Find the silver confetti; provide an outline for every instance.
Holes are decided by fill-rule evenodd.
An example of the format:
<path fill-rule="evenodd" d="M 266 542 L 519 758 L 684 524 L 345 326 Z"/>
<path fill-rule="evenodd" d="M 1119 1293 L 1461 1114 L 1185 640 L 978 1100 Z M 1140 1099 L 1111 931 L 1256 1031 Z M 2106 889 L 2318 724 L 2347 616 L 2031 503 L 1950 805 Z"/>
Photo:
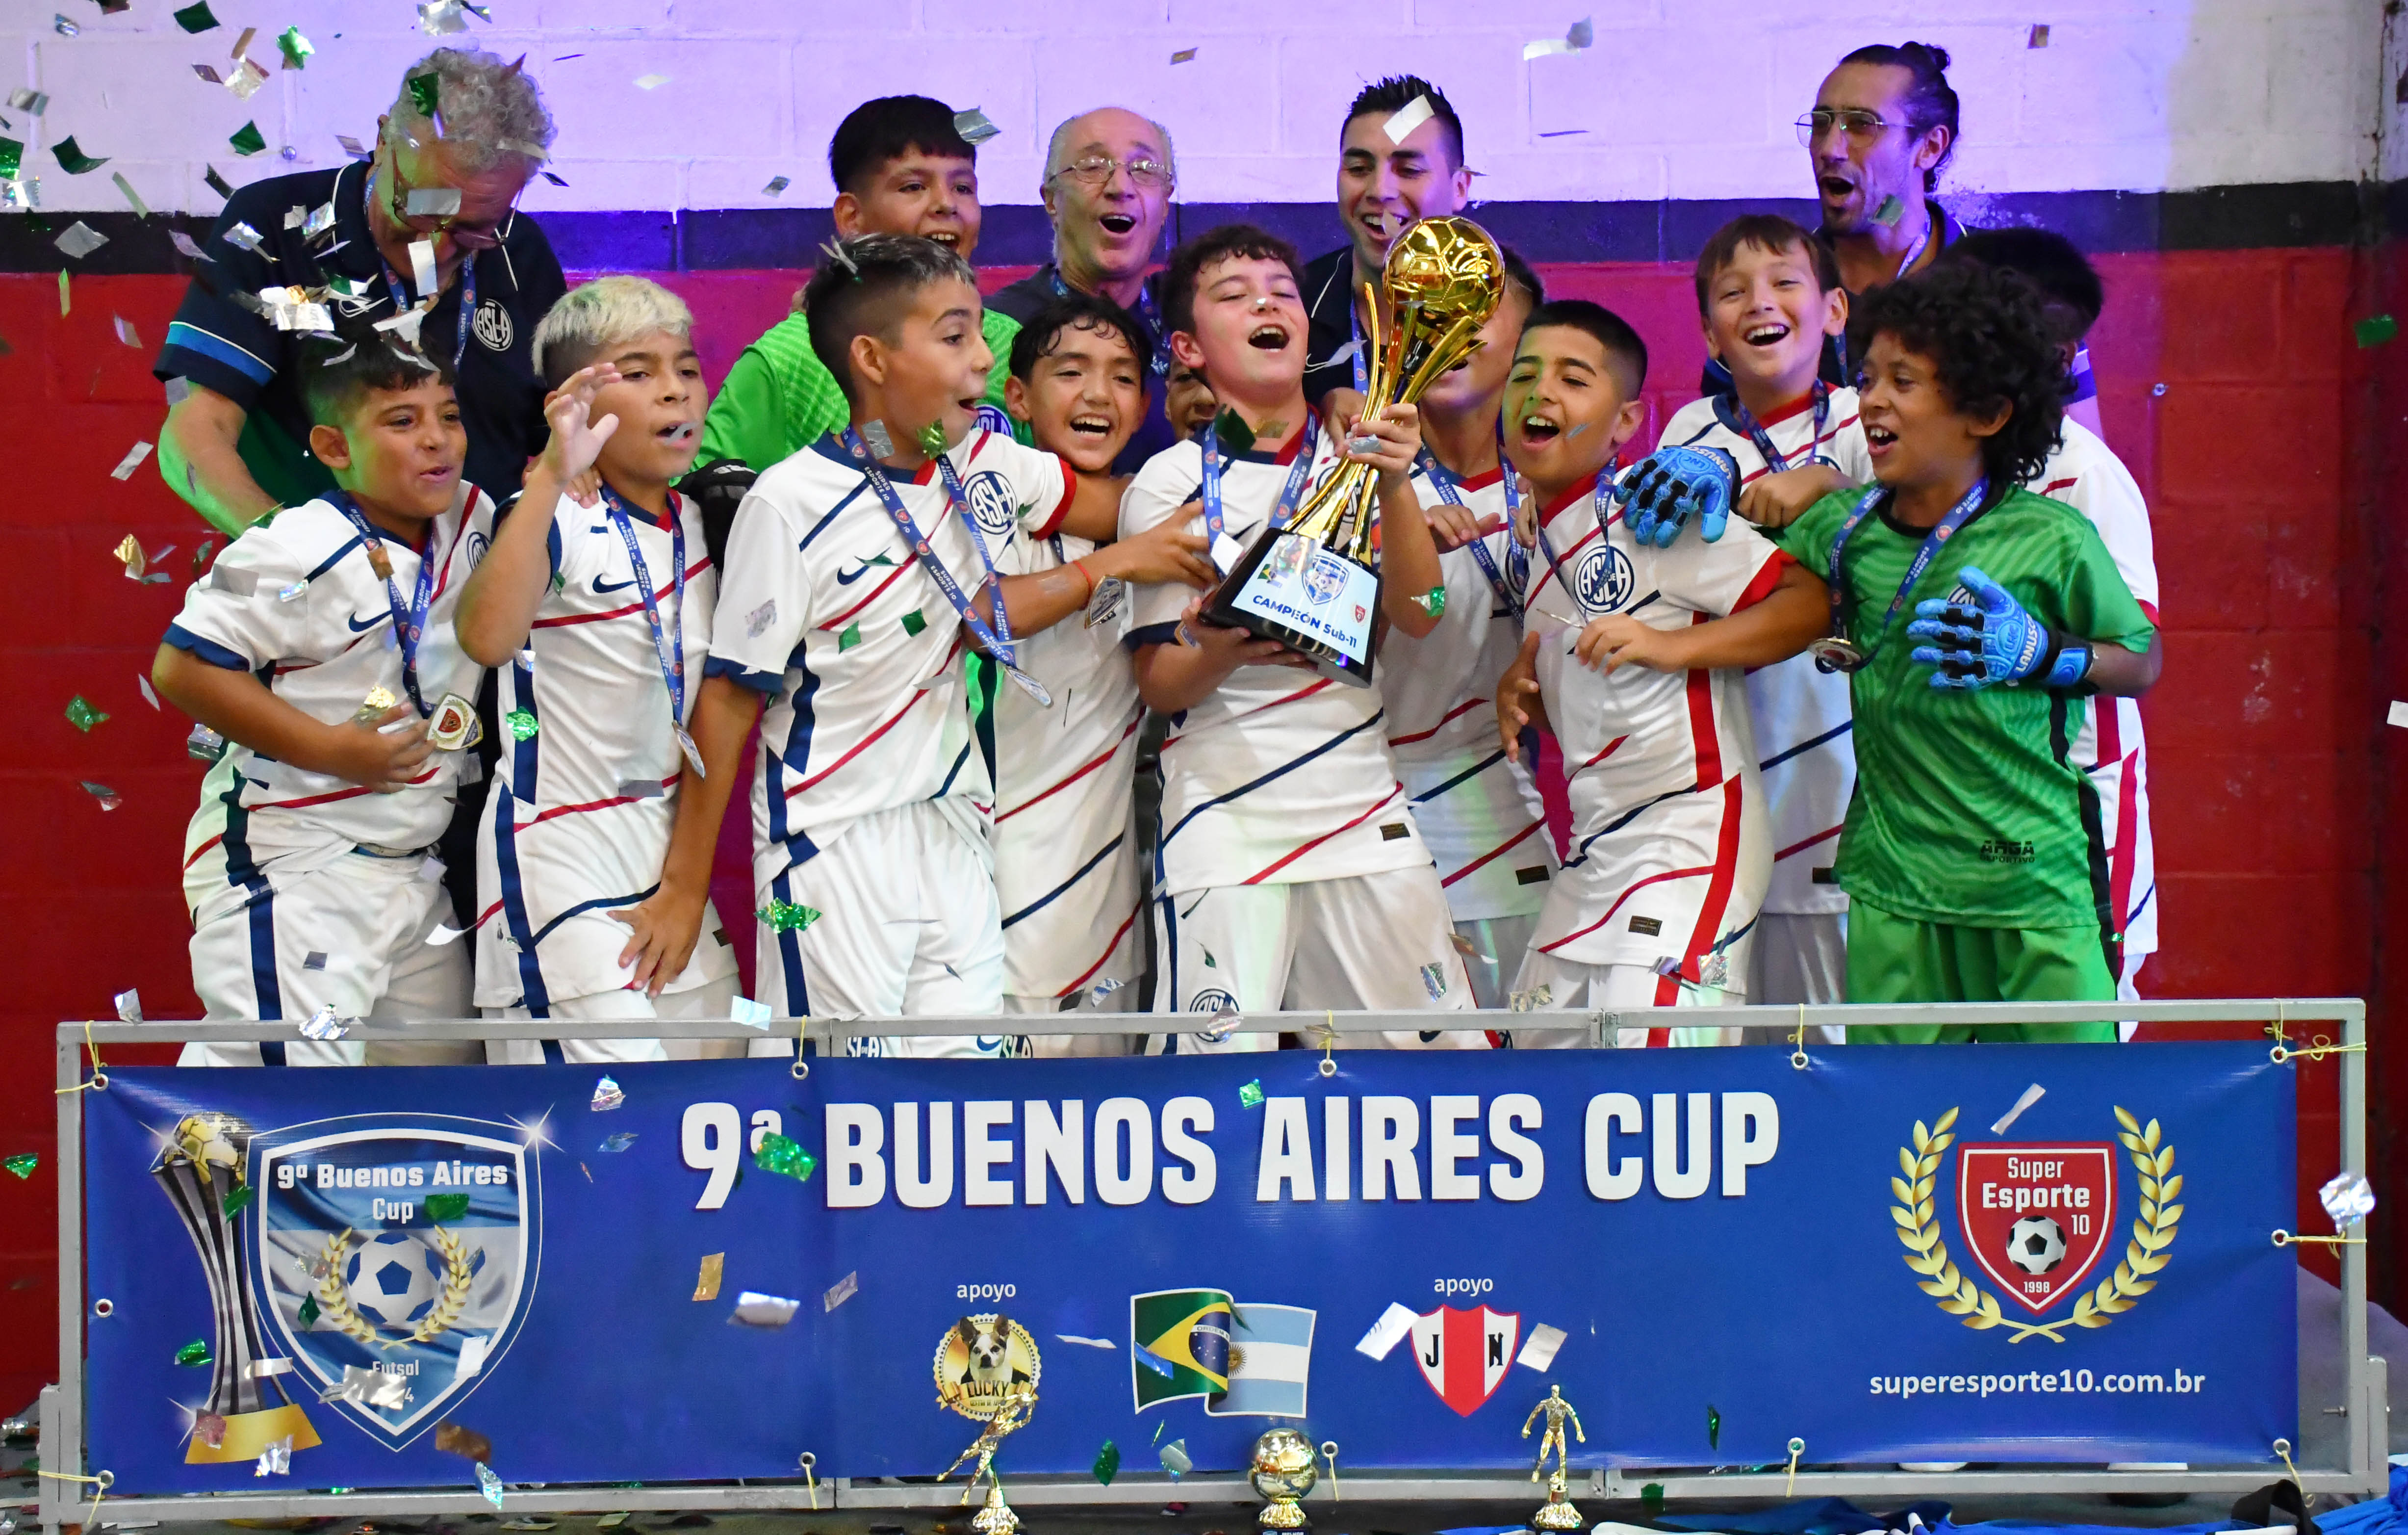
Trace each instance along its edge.
<path fill-rule="evenodd" d="M 631 780 L 622 782 L 617 787 L 617 798 L 639 800 L 665 796 L 665 787 L 656 780 Z"/>
<path fill-rule="evenodd" d="M 11 93 L 8 98 L 8 107 L 24 111 L 35 117 L 42 117 L 50 99 L 46 93 L 27 88 L 21 88 Z"/>
<path fill-rule="evenodd" d="M 139 348 L 141 343 L 136 327 L 122 316 L 112 316 L 113 330 L 121 343 L 131 348 Z"/>
<path fill-rule="evenodd" d="M 268 71 L 252 60 L 243 57 L 234 72 L 224 82 L 227 89 L 239 100 L 249 100 L 269 79 Z"/>
<path fill-rule="evenodd" d="M 179 254 L 195 261 L 208 259 L 199 245 L 183 230 L 170 230 L 170 242 Z"/>
<path fill-rule="evenodd" d="M 858 433 L 873 455 L 882 459 L 894 456 L 896 450 L 894 440 L 882 420 L 872 420 L 862 423 Z"/>
<path fill-rule="evenodd" d="M 373 154 L 356 139 L 348 135 L 337 134 L 336 137 L 348 155 L 356 160 L 369 160 Z"/>
<path fill-rule="evenodd" d="M 798 1301 L 758 1292 L 745 1291 L 739 1295 L 730 1323 L 764 1328 L 782 1327 L 791 1322 L 799 1305 Z"/>
<path fill-rule="evenodd" d="M 2318 1191 L 2319 1200 L 2337 1228 L 2356 1221 L 2363 1220 L 2375 1208 L 2376 1198 L 2366 1178 L 2360 1173 L 2345 1172 L 2324 1184 Z"/>
<path fill-rule="evenodd" d="M 444 217 L 456 215 L 461 208 L 462 194 L 459 189 L 447 187 L 412 189 L 407 198 L 407 214 L 412 218 Z"/>
<path fill-rule="evenodd" d="M 417 7 L 420 28 L 430 36 L 466 31 L 465 8 L 460 0 L 422 0 Z"/>
<path fill-rule="evenodd" d="M 749 613 L 746 620 L 748 638 L 758 638 L 776 619 L 777 610 L 775 599 L 771 598 Z"/>
<path fill-rule="evenodd" d="M 1450 987 L 1450 981 L 1444 964 L 1440 962 L 1430 962 L 1421 967 L 1419 972 L 1430 1000 L 1436 1003 L 1443 998 Z"/>
<path fill-rule="evenodd" d="M 668 82 L 671 77 L 660 74 L 647 74 L 635 79 L 634 83 L 638 88 L 648 92 Z"/>
<path fill-rule="evenodd" d="M 214 763 L 225 753 L 226 739 L 205 724 L 196 724 L 188 736 L 186 743 L 187 755 L 195 759 Z"/>
<path fill-rule="evenodd" d="M 294 600 L 305 594 L 310 583 L 306 577 L 280 587 L 277 594 L 278 601 L 289 601 Z"/>
<path fill-rule="evenodd" d="M 766 1003 L 738 996 L 730 1001 L 730 1020 L 745 1026 L 767 1031 L 772 1021 L 772 1009 Z"/>
<path fill-rule="evenodd" d="M 824 1310 L 830 1313 L 858 1293 L 857 1270 L 848 1274 L 826 1291 L 824 1297 Z"/>
<path fill-rule="evenodd" d="M 179 404 L 190 395 L 193 387 L 188 380 L 180 377 L 171 377 L 164 381 L 163 392 L 167 405 L 171 409 Z"/>
<path fill-rule="evenodd" d="M 1001 131 L 981 109 L 972 108 L 954 113 L 953 123 L 957 135 L 972 147 L 999 136 Z"/>
<path fill-rule="evenodd" d="M 779 175 L 771 179 L 763 189 L 763 195 L 777 195 L 782 194 L 791 184 L 789 177 Z"/>
<path fill-rule="evenodd" d="M 267 1445 L 257 1459 L 254 1476 L 283 1475 L 289 1474 L 291 1455 L 293 1447 L 293 1436 L 289 1435 L 282 1439 Z"/>
<path fill-rule="evenodd" d="M 1543 983 L 1534 988 L 1512 991 L 1509 997 L 1509 1010 L 1517 1012 L 1546 1009 L 1552 1005 L 1553 997 L 1551 983 Z"/>
<path fill-rule="evenodd" d="M 1194 1470 L 1192 1459 L 1186 1451 L 1183 1438 L 1160 1447 L 1158 1457 L 1163 1469 L 1175 1478 L 1190 1472 Z"/>
<path fill-rule="evenodd" d="M 1213 1014 L 1207 1027 L 1196 1032 L 1196 1038 L 1205 1043 L 1218 1044 L 1226 1041 L 1243 1026 L 1243 1017 L 1236 1008 L 1226 1005 Z"/>
<path fill-rule="evenodd" d="M 2045 1088 L 2035 1083 L 2028 1087 L 2005 1114 L 1991 1126 L 1991 1134 L 2002 1135 L 2028 1110 L 2044 1096 Z"/>
<path fill-rule="evenodd" d="M 348 1031 L 344 1024 L 337 1020 L 332 1003 L 322 1004 L 310 1017 L 301 1022 L 299 1029 L 304 1038 L 315 1040 L 331 1040 L 342 1039 Z"/>
<path fill-rule="evenodd" d="M 116 1014 L 121 1021 L 128 1024 L 138 1025 L 144 1022 L 137 989 L 130 989 L 115 996 L 112 999 Z"/>
<path fill-rule="evenodd" d="M 82 259 L 108 243 L 108 237 L 96 232 L 79 220 L 74 222 L 53 241 L 54 245 L 70 259 Z"/>
<path fill-rule="evenodd" d="M 223 237 L 230 243 L 256 254 L 265 254 L 262 237 L 259 233 L 245 222 L 237 222 L 225 231 Z"/>
<path fill-rule="evenodd" d="M 54 13 L 53 22 L 54 30 L 58 35 L 68 37 L 74 37 L 79 36 L 81 28 L 64 15 Z"/>
<path fill-rule="evenodd" d="M 140 691 L 147 703 L 156 711 L 162 711 L 162 706 L 147 674 L 137 673 L 137 683 Z"/>
<path fill-rule="evenodd" d="M 592 1112 L 610 1112 L 620 1108 L 625 1103 L 625 1095 L 618 1083 L 609 1076 L 604 1075 L 597 1082 L 592 1095 L 590 1106 Z"/>
<path fill-rule="evenodd" d="M 111 472 L 111 478 L 122 481 L 128 480 L 151 451 L 153 445 L 147 441 L 139 441 L 129 450 Z"/>

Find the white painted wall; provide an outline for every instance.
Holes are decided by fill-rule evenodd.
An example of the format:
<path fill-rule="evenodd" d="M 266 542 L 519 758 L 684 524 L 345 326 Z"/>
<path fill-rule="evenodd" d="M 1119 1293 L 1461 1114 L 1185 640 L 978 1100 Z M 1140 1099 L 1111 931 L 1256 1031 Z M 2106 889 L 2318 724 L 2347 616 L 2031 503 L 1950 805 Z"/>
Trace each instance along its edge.
<path fill-rule="evenodd" d="M 986 201 L 1032 203 L 1050 126 L 1087 106 L 1118 101 L 1166 122 L 1179 140 L 1183 197 L 1200 202 L 1315 202 L 1329 196 L 1339 119 L 1359 83 L 1393 70 L 1423 72 L 1447 91 L 1465 118 L 1482 196 L 1517 201 L 1808 195 L 1792 122 L 1838 56 L 1861 42 L 1919 38 L 1950 48 L 1966 111 L 1954 184 L 1979 193 L 2349 179 L 2372 173 L 2390 96 L 2382 61 L 2382 0 L 1140 0 L 1120 6 L 1026 0 L 492 0 L 496 25 L 471 21 L 468 40 L 507 56 L 526 52 L 562 128 L 554 168 L 570 185 L 530 188 L 532 210 L 825 205 L 824 142 L 842 112 L 869 95 L 916 90 L 985 110 L 1005 131 L 981 151 Z M 408 63 L 429 46 L 407 0 L 211 0 L 222 26 L 188 36 L 169 18 L 176 0 L 141 0 L 108 17 L 91 0 L 0 0 L 0 93 L 26 83 L 52 97 L 45 119 L 7 111 L 49 208 L 122 208 L 108 172 L 122 170 L 153 209 L 218 208 L 202 177 L 210 163 L 236 182 L 340 159 L 336 133 L 367 138 Z M 277 73 L 248 104 L 195 78 L 194 62 L 229 68 L 232 43 L 255 22 L 251 56 Z M 1591 14 L 1597 44 L 1584 54 L 1523 62 L 1521 47 Z M 66 134 L 112 165 L 79 178 L 61 173 L 49 148 Z M 281 70 L 274 33 L 296 22 L 319 50 L 302 72 Z M 226 137 L 252 118 L 269 141 L 268 154 L 240 161 Z M 58 9 L 82 27 L 74 38 L 50 28 Z M 2034 22 L 2052 26 L 2046 49 L 2027 46 Z M 778 174 L 793 181 L 777 198 L 761 190 Z M 670 78 L 650 93 L 632 83 L 649 73 Z"/>

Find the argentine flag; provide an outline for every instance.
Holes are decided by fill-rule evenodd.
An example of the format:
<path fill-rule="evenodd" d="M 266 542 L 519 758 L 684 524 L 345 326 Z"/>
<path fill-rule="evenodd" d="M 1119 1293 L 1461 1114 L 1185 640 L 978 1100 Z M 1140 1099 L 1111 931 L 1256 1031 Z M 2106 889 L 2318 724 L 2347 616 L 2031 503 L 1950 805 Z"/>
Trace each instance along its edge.
<path fill-rule="evenodd" d="M 1306 1417 L 1311 1349 L 1316 1313 L 1313 1310 L 1282 1305 L 1238 1302 L 1232 1312 L 1226 1390 L 1207 1397 L 1206 1411 L 1210 1416 L 1259 1415 L 1299 1418 Z"/>

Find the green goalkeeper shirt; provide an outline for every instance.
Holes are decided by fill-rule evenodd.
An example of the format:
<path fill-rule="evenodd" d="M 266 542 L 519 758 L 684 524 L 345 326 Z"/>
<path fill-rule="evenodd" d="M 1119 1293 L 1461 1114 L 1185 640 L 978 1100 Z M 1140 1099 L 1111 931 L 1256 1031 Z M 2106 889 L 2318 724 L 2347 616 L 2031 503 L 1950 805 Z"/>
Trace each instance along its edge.
<path fill-rule="evenodd" d="M 1914 663 L 1908 628 L 1921 601 L 1952 596 L 1963 567 L 1977 567 L 2014 596 L 2035 619 L 2065 634 L 2145 652 L 2155 630 L 2123 581 L 2093 525 L 2078 510 L 2017 488 L 1966 524 L 1943 545 L 1885 628 L 1882 622 L 1927 533 L 1888 520 L 1885 508 L 1861 521 L 1844 550 L 1840 579 L 1848 638 L 1873 656 L 1851 680 L 1856 779 L 1836 862 L 1838 882 L 1851 895 L 1907 919 L 1987 927 L 2063 927 L 2099 921 L 2108 888 L 2097 799 L 2069 750 L 2082 727 L 2086 700 L 2029 683 L 1969 690 L 1932 688 L 1933 668 Z M 1826 496 L 1771 538 L 1819 577 L 1828 574 L 1832 540 L 1864 493 L 1860 486 Z"/>
<path fill-rule="evenodd" d="M 840 387 L 811 351 L 807 317 L 796 312 L 780 322 L 739 354 L 707 411 L 697 463 L 734 459 L 763 472 L 801 448 L 847 424 L 851 414 Z M 982 315 L 982 334 L 994 356 L 985 399 L 1002 410 L 1011 344 L 1019 323 L 990 308 Z M 1016 425 L 1014 435 L 1026 443 L 1026 428 Z"/>

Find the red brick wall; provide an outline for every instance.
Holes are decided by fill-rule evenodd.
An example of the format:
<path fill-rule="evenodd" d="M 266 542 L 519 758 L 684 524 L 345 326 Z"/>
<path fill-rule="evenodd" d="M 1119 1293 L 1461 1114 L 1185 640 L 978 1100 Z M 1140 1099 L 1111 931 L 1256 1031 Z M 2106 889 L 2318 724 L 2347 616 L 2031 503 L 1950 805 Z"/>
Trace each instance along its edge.
<path fill-rule="evenodd" d="M 2342 249 L 2105 257 L 2110 304 L 2092 343 L 2109 439 L 2138 476 L 2155 512 L 2169 656 L 2164 681 L 2147 702 L 2165 946 L 2143 979 L 2153 996 L 2371 995 L 2374 981 L 2378 849 L 2408 839 L 2378 814 L 2375 753 L 2382 697 L 2408 696 L 2408 662 L 2372 676 L 2376 596 L 2370 357 L 2354 348 L 2349 323 L 2370 309 L 2368 265 Z M 79 279 L 64 318 L 50 277 L 0 277 L 0 397 L 15 406 L 13 458 L 22 477 L 0 507 L 0 558 L 14 593 L 0 619 L 0 784 L 14 810 L 0 843 L 0 929 L 10 936 L 9 986 L 0 1001 L 0 1154 L 39 1150 L 44 1169 L 26 1183 L 0 1176 L 0 1410 L 14 1409 L 50 1376 L 53 1279 L 50 1027 L 59 1019 L 107 1014 L 111 994 L 135 985 L 153 1016 L 193 1015 L 177 864 L 202 769 L 181 752 L 186 721 L 150 710 L 137 690 L 205 531 L 146 465 L 125 484 L 108 474 L 135 440 L 155 440 L 163 407 L 147 366 L 182 289 L 172 277 Z M 1541 269 L 1553 292 L 1598 298 L 1629 317 L 1652 347 L 1650 437 L 1694 381 L 1703 356 L 1685 268 L 1556 265 Z M 695 308 L 709 377 L 787 308 L 795 275 L 724 271 L 665 277 Z M 2304 1073 L 2301 1183 L 2310 1189 L 2332 1169 L 2331 1067 Z M 150 549 L 174 542 L 166 585 L 130 583 L 109 552 L 130 531 Z M 112 716 L 86 737 L 63 713 L 76 693 Z M 751 904 L 739 861 L 723 882 L 730 915 Z M 78 785 L 89 778 L 124 796 L 109 813 Z M 114 316 L 135 324 L 142 348 L 118 342 Z"/>

